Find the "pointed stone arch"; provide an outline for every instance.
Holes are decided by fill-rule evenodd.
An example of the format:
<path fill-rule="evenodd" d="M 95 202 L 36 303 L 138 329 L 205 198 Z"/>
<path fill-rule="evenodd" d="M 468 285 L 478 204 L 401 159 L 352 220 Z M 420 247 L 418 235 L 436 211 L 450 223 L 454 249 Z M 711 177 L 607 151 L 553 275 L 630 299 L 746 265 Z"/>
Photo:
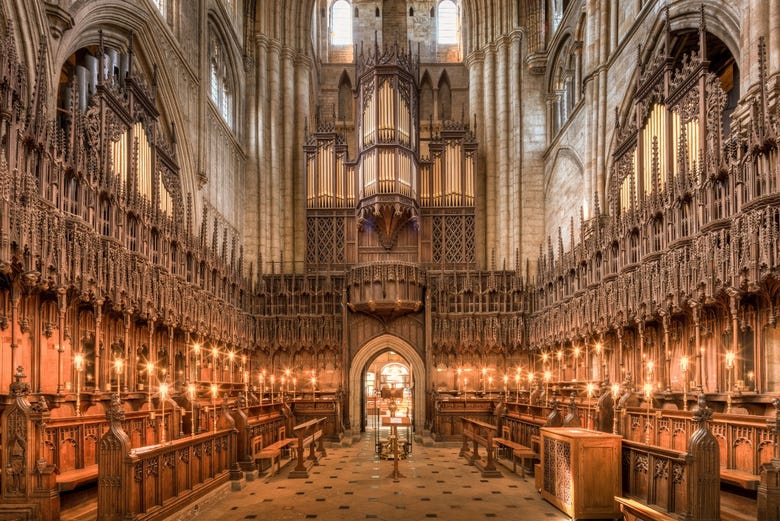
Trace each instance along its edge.
<path fill-rule="evenodd" d="M 443 70 L 438 83 L 438 109 L 439 119 L 443 121 L 452 120 L 452 103 L 451 84 L 446 69 Z"/>
<path fill-rule="evenodd" d="M 352 84 L 349 75 L 345 69 L 342 73 L 339 81 L 338 94 L 338 107 L 337 112 L 339 121 L 347 121 L 351 122 L 353 118 L 353 108 L 354 98 Z"/>
<path fill-rule="evenodd" d="M 363 390 L 363 376 L 369 364 L 380 354 L 390 350 L 396 352 L 406 360 L 410 366 L 414 384 L 414 397 L 413 414 L 414 426 L 417 432 L 421 432 L 425 422 L 426 369 L 423 359 L 415 348 L 405 340 L 390 334 L 383 334 L 368 341 L 360 348 L 353 358 L 349 370 L 349 418 L 353 433 L 353 437 L 359 436 L 361 428 L 361 406 Z"/>

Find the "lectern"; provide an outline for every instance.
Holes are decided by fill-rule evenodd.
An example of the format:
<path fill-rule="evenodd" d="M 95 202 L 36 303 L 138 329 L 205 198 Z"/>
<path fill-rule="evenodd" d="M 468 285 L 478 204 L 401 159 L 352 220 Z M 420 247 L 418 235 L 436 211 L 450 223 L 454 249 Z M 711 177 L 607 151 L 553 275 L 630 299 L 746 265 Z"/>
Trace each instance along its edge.
<path fill-rule="evenodd" d="M 541 428 L 541 468 L 543 472 L 541 494 L 549 502 L 575 520 L 584 519 L 614 519 L 619 517 L 619 510 L 613 498 L 621 495 L 621 436 L 579 428 Z"/>

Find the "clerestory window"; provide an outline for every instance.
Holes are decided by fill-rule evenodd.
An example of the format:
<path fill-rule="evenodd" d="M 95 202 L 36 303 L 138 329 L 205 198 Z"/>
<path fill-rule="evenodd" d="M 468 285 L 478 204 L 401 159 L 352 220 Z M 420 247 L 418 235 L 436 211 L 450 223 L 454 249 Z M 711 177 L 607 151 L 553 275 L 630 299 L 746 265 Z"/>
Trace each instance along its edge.
<path fill-rule="evenodd" d="M 438 6 L 438 21 L 437 40 L 439 44 L 448 45 L 458 44 L 458 8 L 454 1 L 450 0 L 442 0 Z"/>
<path fill-rule="evenodd" d="M 332 4 L 331 15 L 331 43 L 335 46 L 351 45 L 353 43 L 352 26 L 351 6 L 347 0 L 338 0 Z"/>

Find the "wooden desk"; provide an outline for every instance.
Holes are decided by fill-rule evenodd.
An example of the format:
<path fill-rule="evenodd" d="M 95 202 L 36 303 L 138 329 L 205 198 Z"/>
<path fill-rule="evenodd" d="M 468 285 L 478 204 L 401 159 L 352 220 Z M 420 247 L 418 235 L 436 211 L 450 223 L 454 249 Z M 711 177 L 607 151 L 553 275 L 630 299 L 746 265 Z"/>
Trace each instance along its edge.
<path fill-rule="evenodd" d="M 541 428 L 541 468 L 543 472 L 541 494 L 545 499 L 575 520 L 582 519 L 614 519 L 619 517 L 619 509 L 613 498 L 621 495 L 621 436 L 578 428 Z"/>

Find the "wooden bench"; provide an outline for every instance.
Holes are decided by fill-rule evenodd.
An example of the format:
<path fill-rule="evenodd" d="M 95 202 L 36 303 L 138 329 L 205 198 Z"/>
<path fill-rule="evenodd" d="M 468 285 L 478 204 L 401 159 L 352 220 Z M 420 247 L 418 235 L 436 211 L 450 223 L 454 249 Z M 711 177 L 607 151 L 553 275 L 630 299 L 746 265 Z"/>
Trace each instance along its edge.
<path fill-rule="evenodd" d="M 683 518 L 666 513 L 656 509 L 630 498 L 615 496 L 615 500 L 619 505 L 624 521 L 678 521 Z"/>
<path fill-rule="evenodd" d="M 297 440 L 296 438 L 287 438 L 285 435 L 285 427 L 279 428 L 279 439 L 275 442 L 269 445 L 263 446 L 263 436 L 254 436 L 251 441 L 251 457 L 253 461 L 270 459 L 270 475 L 273 475 L 281 470 L 281 461 L 282 457 Z M 275 473 L 274 468 L 275 463 L 277 468 Z"/>
<path fill-rule="evenodd" d="M 721 467 L 720 470 L 720 477 L 721 481 L 730 484 L 749 490 L 757 490 L 760 483 L 760 475 L 755 475 L 749 472 Z"/>
<path fill-rule="evenodd" d="M 459 455 L 467 458 L 471 464 L 478 467 L 481 471 L 482 477 L 502 477 L 501 473 L 495 466 L 494 462 L 495 446 L 493 442 L 497 432 L 497 426 L 484 422 L 464 417 L 460 417 L 463 423 L 463 443 Z M 483 464 L 478 448 L 480 445 L 484 446 L 487 454 L 486 460 Z M 473 444 L 473 450 L 469 455 L 468 446 L 470 440 Z"/>
<path fill-rule="evenodd" d="M 294 427 L 293 430 L 296 434 L 293 444 L 297 453 L 297 460 L 296 467 L 289 474 L 289 478 L 308 478 L 308 469 L 304 461 L 304 451 L 307 444 L 309 447 L 309 454 L 306 460 L 311 461 L 313 465 L 317 465 L 319 462 L 315 452 L 315 443 L 319 441 L 319 446 L 317 450 L 323 455 L 327 455 L 323 444 L 324 424 L 327 420 L 327 416 L 307 421 Z"/>
<path fill-rule="evenodd" d="M 56 476 L 56 481 L 59 492 L 66 492 L 71 491 L 83 485 L 97 482 L 98 476 L 98 464 L 94 464 L 83 468 L 66 471 Z"/>
<path fill-rule="evenodd" d="M 521 459 L 521 469 L 520 476 L 525 478 L 525 467 L 527 459 L 538 459 L 538 454 L 529 447 L 523 445 L 502 437 L 492 439 L 497 446 L 509 449 L 511 455 L 512 465 L 512 471 L 516 473 L 517 471 L 517 459 Z"/>

